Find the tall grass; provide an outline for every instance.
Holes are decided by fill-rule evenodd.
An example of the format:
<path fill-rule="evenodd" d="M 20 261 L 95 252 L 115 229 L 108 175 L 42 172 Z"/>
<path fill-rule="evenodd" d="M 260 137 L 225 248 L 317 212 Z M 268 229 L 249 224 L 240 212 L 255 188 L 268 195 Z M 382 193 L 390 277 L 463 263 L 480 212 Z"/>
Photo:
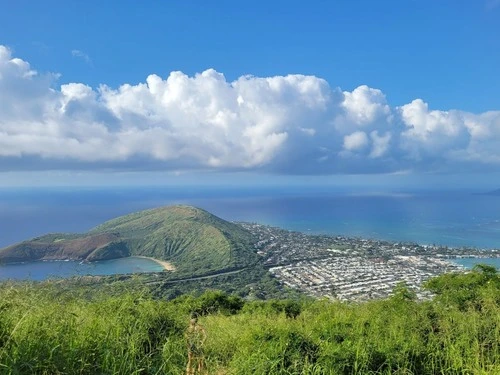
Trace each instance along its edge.
<path fill-rule="evenodd" d="M 324 300 L 296 302 L 284 301 L 246 302 L 212 291 L 198 298 L 184 297 L 171 301 L 154 300 L 145 290 L 109 289 L 91 292 L 88 286 L 64 288 L 58 283 L 29 284 L 0 284 L 0 374 L 184 374 L 187 358 L 185 334 L 192 311 L 202 314 L 198 322 L 206 329 L 207 337 L 203 350 L 206 374 L 500 374 L 500 309 L 497 289 L 487 285 L 476 293 L 474 303 L 468 305 L 454 304 L 450 298 L 437 298 L 432 301 L 420 302 L 395 296 L 387 300 L 364 303 L 336 303 Z"/>

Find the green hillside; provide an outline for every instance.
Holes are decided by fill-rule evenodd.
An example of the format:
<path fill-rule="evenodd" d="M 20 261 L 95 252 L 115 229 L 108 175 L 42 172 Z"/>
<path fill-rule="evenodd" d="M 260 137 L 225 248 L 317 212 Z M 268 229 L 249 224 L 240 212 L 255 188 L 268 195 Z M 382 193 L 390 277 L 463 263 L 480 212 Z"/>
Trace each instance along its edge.
<path fill-rule="evenodd" d="M 19 243 L 0 250 L 0 262 L 6 263 L 35 261 L 40 260 L 59 260 L 63 259 L 86 260 L 90 261 L 95 260 L 102 260 L 123 257 L 129 255 L 129 250 L 117 235 L 111 233 L 88 235 L 57 233 L 59 234 L 50 234 Z"/>
<path fill-rule="evenodd" d="M 257 257 L 250 249 L 252 241 L 251 236 L 248 232 L 239 226 L 221 219 L 203 210 L 189 206 L 171 206 L 142 211 L 111 220 L 95 228 L 88 233 L 92 235 L 114 234 L 123 240 L 132 255 L 148 256 L 173 262 L 179 270 L 186 269 L 195 272 L 200 270 L 209 271 L 243 266 L 255 262 Z"/>
<path fill-rule="evenodd" d="M 137 255 L 151 257 L 172 262 L 180 273 L 198 274 L 214 272 L 220 270 L 242 267 L 256 262 L 257 257 L 251 249 L 252 238 L 248 232 L 239 226 L 223 220 L 203 210 L 188 206 L 171 206 L 137 212 L 108 221 L 84 234 L 50 234 L 4 248 L 0 252 L 0 261 L 5 263 L 57 259 L 69 259 L 93 261 Z"/>

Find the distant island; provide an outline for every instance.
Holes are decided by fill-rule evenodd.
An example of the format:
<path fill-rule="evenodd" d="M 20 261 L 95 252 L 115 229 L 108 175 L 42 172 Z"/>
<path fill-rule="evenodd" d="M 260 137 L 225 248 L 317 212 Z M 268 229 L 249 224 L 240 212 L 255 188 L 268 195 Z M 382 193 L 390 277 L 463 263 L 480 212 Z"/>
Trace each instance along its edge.
<path fill-rule="evenodd" d="M 483 195 L 487 195 L 500 196 L 500 189 L 496 189 L 498 190 L 494 190 L 486 193 Z"/>

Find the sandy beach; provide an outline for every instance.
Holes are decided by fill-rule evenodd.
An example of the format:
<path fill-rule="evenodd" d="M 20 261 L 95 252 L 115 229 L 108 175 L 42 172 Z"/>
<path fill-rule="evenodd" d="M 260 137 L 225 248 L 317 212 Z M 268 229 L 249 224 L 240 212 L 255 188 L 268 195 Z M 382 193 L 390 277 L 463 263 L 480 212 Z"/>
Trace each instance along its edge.
<path fill-rule="evenodd" d="M 170 271 L 175 271 L 175 266 L 172 264 L 166 261 L 160 260 L 155 258 L 143 256 L 137 256 L 135 257 L 149 259 L 154 261 L 162 266 L 165 270 Z"/>

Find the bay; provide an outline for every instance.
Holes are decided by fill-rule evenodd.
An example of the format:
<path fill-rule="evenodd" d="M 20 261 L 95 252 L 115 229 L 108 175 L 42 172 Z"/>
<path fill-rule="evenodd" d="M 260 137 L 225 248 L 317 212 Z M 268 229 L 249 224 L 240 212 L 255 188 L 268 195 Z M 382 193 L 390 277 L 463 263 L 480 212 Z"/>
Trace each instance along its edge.
<path fill-rule="evenodd" d="M 39 281 L 54 278 L 65 278 L 75 276 L 124 274 L 151 272 L 162 272 L 163 268 L 160 264 L 150 259 L 135 257 L 128 257 L 117 259 L 87 263 L 83 263 L 75 261 L 42 261 L 27 263 L 23 263 L 4 265 L 0 265 L 0 281 L 5 280 L 34 280 Z"/>

